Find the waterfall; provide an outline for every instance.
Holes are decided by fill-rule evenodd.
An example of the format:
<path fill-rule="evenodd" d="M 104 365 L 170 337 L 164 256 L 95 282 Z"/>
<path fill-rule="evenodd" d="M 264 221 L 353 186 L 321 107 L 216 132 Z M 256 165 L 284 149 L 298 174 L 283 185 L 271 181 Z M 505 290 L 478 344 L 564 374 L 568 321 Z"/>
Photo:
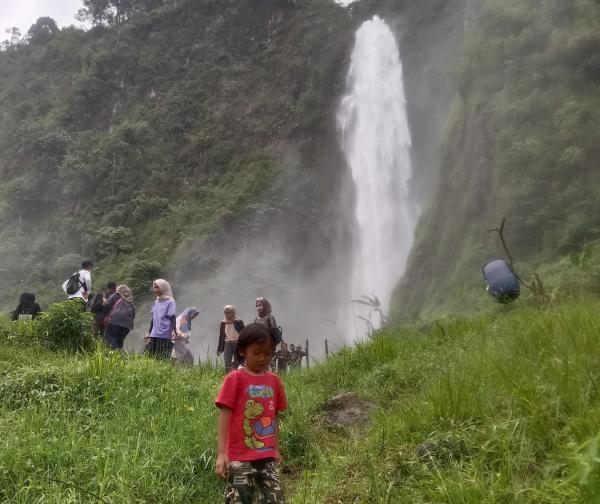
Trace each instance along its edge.
<path fill-rule="evenodd" d="M 349 294 L 355 300 L 374 295 L 380 300 L 382 313 L 388 312 L 392 292 L 403 273 L 412 243 L 417 214 L 409 192 L 411 173 L 411 139 L 407 118 L 402 69 L 398 45 L 392 32 L 383 20 L 376 15 L 357 30 L 347 80 L 347 93 L 342 99 L 338 112 L 338 127 L 341 134 L 341 144 L 354 185 L 352 269 Z M 360 336 L 361 331 L 355 329 L 357 311 L 363 319 L 373 319 L 369 325 L 376 329 L 381 323 L 382 314 L 376 310 L 365 311 L 365 304 L 354 302 L 350 324 L 346 323 L 345 333 Z M 347 313 L 350 300 L 346 300 L 343 312 Z"/>

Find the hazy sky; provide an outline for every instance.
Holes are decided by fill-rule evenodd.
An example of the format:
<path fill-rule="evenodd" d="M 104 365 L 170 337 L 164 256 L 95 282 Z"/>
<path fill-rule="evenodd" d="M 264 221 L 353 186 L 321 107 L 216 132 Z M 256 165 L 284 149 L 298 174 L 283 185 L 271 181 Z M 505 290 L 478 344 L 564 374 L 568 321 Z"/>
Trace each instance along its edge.
<path fill-rule="evenodd" d="M 16 25 L 24 35 L 31 25 L 36 21 L 38 17 L 47 16 L 52 17 L 57 23 L 59 27 L 67 26 L 73 24 L 79 27 L 80 23 L 74 19 L 74 15 L 82 5 L 81 0 L 0 0 L 0 40 L 4 40 L 8 38 L 7 29 Z"/>
<path fill-rule="evenodd" d="M 20 28 L 22 34 L 25 34 L 31 25 L 41 16 L 50 16 L 56 21 L 59 27 L 67 26 L 73 24 L 80 26 L 81 24 L 74 19 L 74 15 L 82 5 L 81 0 L 0 0 L 0 41 L 8 38 L 6 30 L 15 26 Z M 336 0 L 338 4 L 347 5 L 354 0 Z"/>

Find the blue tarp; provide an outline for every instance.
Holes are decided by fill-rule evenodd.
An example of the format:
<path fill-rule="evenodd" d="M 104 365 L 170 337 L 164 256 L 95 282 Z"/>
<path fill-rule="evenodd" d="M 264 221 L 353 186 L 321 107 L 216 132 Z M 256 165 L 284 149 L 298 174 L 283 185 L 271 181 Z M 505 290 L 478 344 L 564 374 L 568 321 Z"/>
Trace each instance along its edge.
<path fill-rule="evenodd" d="M 518 298 L 520 293 L 520 287 L 518 278 L 508 263 L 503 259 L 493 259 L 484 264 L 482 269 L 483 277 L 487 285 L 488 293 L 493 296 L 501 303 L 508 303 Z"/>

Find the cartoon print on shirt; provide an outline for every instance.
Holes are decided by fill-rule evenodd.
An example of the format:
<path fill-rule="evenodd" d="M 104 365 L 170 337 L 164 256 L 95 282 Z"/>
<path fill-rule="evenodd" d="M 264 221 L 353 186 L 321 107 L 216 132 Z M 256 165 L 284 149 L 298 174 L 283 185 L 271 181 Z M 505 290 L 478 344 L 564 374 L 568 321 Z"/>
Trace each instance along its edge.
<path fill-rule="evenodd" d="M 247 400 L 245 405 L 243 427 L 245 435 L 244 442 L 247 448 L 257 450 L 268 450 L 274 448 L 270 444 L 266 447 L 264 440 L 275 437 L 275 429 L 272 417 L 261 417 L 264 411 L 264 406 L 259 402 L 252 400 Z"/>

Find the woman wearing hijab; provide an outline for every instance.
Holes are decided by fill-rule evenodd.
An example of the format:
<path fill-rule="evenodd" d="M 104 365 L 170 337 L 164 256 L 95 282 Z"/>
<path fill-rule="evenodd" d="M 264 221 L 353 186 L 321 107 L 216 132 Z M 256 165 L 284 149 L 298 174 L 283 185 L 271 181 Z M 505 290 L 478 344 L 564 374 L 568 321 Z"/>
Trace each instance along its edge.
<path fill-rule="evenodd" d="M 194 362 L 194 358 L 192 353 L 186 345 L 189 344 L 189 341 L 191 333 L 191 321 L 198 316 L 199 310 L 194 307 L 189 307 L 180 314 L 176 320 L 176 334 L 173 340 L 173 349 L 171 355 L 173 361 L 180 364 L 193 366 Z"/>
<path fill-rule="evenodd" d="M 118 350 L 123 348 L 124 341 L 129 332 L 134 328 L 135 308 L 133 304 L 133 297 L 131 289 L 125 285 L 120 285 L 116 287 L 116 292 L 109 297 L 103 308 L 108 314 L 105 320 L 104 343 L 112 349 Z"/>
<path fill-rule="evenodd" d="M 233 305 L 226 305 L 224 308 L 224 319 L 220 325 L 218 348 L 217 355 L 224 354 L 224 365 L 227 373 L 236 369 L 239 365 L 239 361 L 236 350 L 239 334 L 244 327 L 243 321 L 236 318 L 235 309 Z"/>
<path fill-rule="evenodd" d="M 151 311 L 152 319 L 148 333 L 144 336 L 144 340 L 147 341 L 145 352 L 154 357 L 161 359 L 169 359 L 173 345 L 172 342 L 176 332 L 176 305 L 170 285 L 165 279 L 158 279 L 153 282 L 152 290 L 157 296 Z"/>
<path fill-rule="evenodd" d="M 23 293 L 20 297 L 19 303 L 16 308 L 12 313 L 11 318 L 13 321 L 21 319 L 34 319 L 38 316 L 41 311 L 39 304 L 35 302 L 35 295 L 31 293 Z"/>
<path fill-rule="evenodd" d="M 256 299 L 257 318 L 255 318 L 255 323 L 259 323 L 267 327 L 268 329 L 273 335 L 277 344 L 282 343 L 282 336 L 280 328 L 278 327 L 275 319 L 272 313 L 272 307 L 268 300 L 263 297 L 260 297 Z"/>

